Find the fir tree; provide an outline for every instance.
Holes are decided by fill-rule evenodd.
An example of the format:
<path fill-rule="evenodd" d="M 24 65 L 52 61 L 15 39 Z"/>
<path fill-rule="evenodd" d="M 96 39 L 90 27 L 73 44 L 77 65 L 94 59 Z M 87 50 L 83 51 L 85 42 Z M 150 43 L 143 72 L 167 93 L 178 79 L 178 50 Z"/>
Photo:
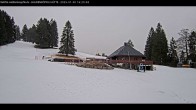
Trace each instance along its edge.
<path fill-rule="evenodd" d="M 192 60 L 194 62 L 196 62 L 196 32 L 194 31 L 192 31 L 189 37 L 189 54 L 190 52 L 189 59 Z"/>
<path fill-rule="evenodd" d="M 1 10 L 0 11 L 0 46 L 3 45 L 8 44 L 6 43 L 7 39 L 7 34 L 5 25 L 4 16 Z"/>
<path fill-rule="evenodd" d="M 22 31 L 21 36 L 23 40 L 23 41 L 27 42 L 28 38 L 27 39 L 28 28 L 26 24 L 23 26 L 23 27 Z"/>
<path fill-rule="evenodd" d="M 36 29 L 37 35 L 38 35 L 36 39 L 36 44 L 39 46 L 37 47 L 44 48 L 50 48 L 50 43 L 51 45 L 50 41 L 51 43 L 50 26 L 49 22 L 46 18 L 42 19 L 42 17 L 38 22 L 37 27 L 37 31 Z"/>
<path fill-rule="evenodd" d="M 67 21 L 63 30 L 62 37 L 60 43 L 61 43 L 61 47 L 58 49 L 60 50 L 59 53 L 66 54 L 67 57 L 68 55 L 69 54 L 75 55 L 76 50 L 74 46 L 74 41 L 75 43 L 74 39 L 74 36 L 71 24 L 69 21 Z"/>
<path fill-rule="evenodd" d="M 148 35 L 148 37 L 146 42 L 144 54 L 146 57 L 146 59 L 151 60 L 152 58 L 150 57 L 152 57 L 151 53 L 152 55 L 152 47 L 153 43 L 152 45 L 152 39 L 155 33 L 153 28 L 152 26 Z"/>
<path fill-rule="evenodd" d="M 11 43 L 15 42 L 16 38 L 15 33 L 15 25 L 13 24 L 15 24 L 13 16 L 12 19 L 8 14 L 6 17 L 6 24 L 5 22 L 6 29 L 8 40 L 8 41 L 6 42 Z"/>
<path fill-rule="evenodd" d="M 152 48 L 152 54 L 151 52 L 152 56 L 152 60 L 153 60 L 155 64 L 166 65 L 167 63 L 167 59 L 168 47 L 167 40 L 164 30 L 163 31 L 162 26 L 159 22 L 158 24 L 155 32 L 155 34 L 152 39 L 152 45 L 153 43 Z"/>
<path fill-rule="evenodd" d="M 181 51 L 180 60 L 180 62 L 185 63 L 187 63 L 185 59 L 185 52 L 183 51 Z"/>
<path fill-rule="evenodd" d="M 35 43 L 35 39 L 37 36 L 36 27 L 33 23 L 33 26 L 28 30 L 27 34 L 28 42 Z"/>
<path fill-rule="evenodd" d="M 51 26 L 50 30 L 51 38 L 51 46 L 54 47 L 58 47 L 58 34 L 57 25 L 56 21 L 52 19 L 50 22 L 50 26 Z"/>
<path fill-rule="evenodd" d="M 101 56 L 98 52 L 96 55 L 97 56 Z"/>
<path fill-rule="evenodd" d="M 32 28 L 32 32 L 33 36 L 32 39 L 32 43 L 35 43 L 36 39 L 38 35 L 36 30 L 37 30 L 36 26 L 33 24 Z"/>
<path fill-rule="evenodd" d="M 36 35 L 34 37 L 34 42 L 37 44 L 36 47 L 43 48 L 49 48 L 58 47 L 58 35 L 57 24 L 55 20 L 51 19 L 50 23 L 46 18 L 42 19 L 41 17 L 37 24 L 36 31 Z"/>
<path fill-rule="evenodd" d="M 6 44 L 15 42 L 16 38 L 15 29 L 15 25 L 14 18 L 9 16 L 5 11 L 1 10 L 0 11 L 0 45 L 4 45 Z"/>
<path fill-rule="evenodd" d="M 170 45 L 168 54 L 169 58 L 169 62 L 168 60 L 170 66 L 176 67 L 178 62 L 178 58 L 176 49 L 177 49 L 176 41 L 175 41 L 173 37 L 172 38 L 170 42 Z"/>
<path fill-rule="evenodd" d="M 102 53 L 103 58 L 104 57 L 108 57 L 107 56 L 105 53 Z"/>
<path fill-rule="evenodd" d="M 15 28 L 16 40 L 21 40 L 21 38 L 20 27 L 16 25 Z"/>
<path fill-rule="evenodd" d="M 132 41 L 131 40 L 130 38 L 127 43 L 127 45 L 132 46 L 130 47 L 134 47 L 134 45 Z"/>

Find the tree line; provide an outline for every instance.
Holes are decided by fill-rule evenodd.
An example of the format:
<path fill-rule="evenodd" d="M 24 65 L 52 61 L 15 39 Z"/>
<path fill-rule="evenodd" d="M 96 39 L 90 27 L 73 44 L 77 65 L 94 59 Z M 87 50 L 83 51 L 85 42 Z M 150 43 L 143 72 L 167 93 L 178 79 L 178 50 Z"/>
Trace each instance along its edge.
<path fill-rule="evenodd" d="M 171 66 L 175 68 L 180 61 L 183 64 L 188 64 L 188 60 L 189 61 L 195 62 L 196 60 L 196 32 L 194 31 L 193 30 L 190 34 L 188 31 L 188 29 L 183 29 L 178 33 L 180 36 L 181 37 L 177 40 L 176 40 L 172 37 L 168 45 L 168 41 L 165 32 L 160 23 L 158 23 L 156 28 L 155 31 L 153 27 L 151 27 L 151 28 L 148 35 L 145 47 L 144 55 L 145 55 L 147 60 L 151 60 L 155 63 L 154 64 Z M 180 52 L 179 54 L 179 50 L 181 50 Z"/>
<path fill-rule="evenodd" d="M 58 47 L 58 33 L 57 24 L 55 20 L 53 19 L 50 20 L 50 21 L 45 18 L 40 18 L 40 19 L 37 23 L 37 25 L 32 24 L 34 25 L 32 27 L 28 28 L 26 24 L 24 25 L 22 30 L 21 35 L 20 34 L 17 38 L 17 40 L 21 40 L 25 42 L 31 42 L 36 44 L 35 48 L 36 47 L 41 48 L 49 48 Z"/>
<path fill-rule="evenodd" d="M 20 32 L 20 27 L 16 25 L 15 26 L 14 18 L 9 16 L 5 11 L 1 10 L 0 11 L 0 46 L 5 45 L 10 43 L 14 43 L 17 40 L 23 40 L 21 41 L 36 43 L 36 47 L 43 48 L 49 48 L 58 47 L 58 34 L 57 25 L 56 21 L 52 19 L 49 22 L 46 18 L 42 19 L 42 17 L 37 23 L 37 25 L 32 24 L 34 25 L 32 27 L 28 28 L 26 24 L 23 27 L 22 32 Z"/>
<path fill-rule="evenodd" d="M 5 11 L 1 10 L 0 11 L 0 46 L 5 45 L 10 43 L 14 43 L 16 40 L 16 36 L 15 31 L 16 33 L 16 28 L 17 26 L 15 25 L 14 18 L 9 16 Z"/>
<path fill-rule="evenodd" d="M 49 48 L 58 47 L 58 32 L 56 20 L 52 19 L 50 21 L 45 18 L 40 18 L 35 26 L 35 24 L 34 23 L 32 27 L 28 28 L 26 24 L 23 26 L 22 31 L 21 33 L 20 31 L 20 27 L 16 25 L 15 26 L 14 18 L 9 16 L 5 11 L 0 10 L 0 46 L 5 45 L 10 43 L 14 43 L 17 40 L 21 40 L 25 42 L 30 42 L 34 44 L 35 43 L 36 44 L 35 47 L 38 48 Z M 75 40 L 74 41 L 74 36 L 71 23 L 69 22 L 71 21 L 67 21 L 63 30 L 62 36 L 60 43 L 59 53 L 66 54 L 67 56 L 70 54 L 74 55 L 76 51 L 74 44 Z"/>
<path fill-rule="evenodd" d="M 38 48 L 49 48 L 58 47 L 58 32 L 56 20 L 52 19 L 50 21 L 45 18 L 40 18 L 40 19 L 37 23 L 37 25 L 33 25 L 32 27 L 28 29 L 27 25 L 25 24 L 23 27 L 21 35 L 19 38 L 19 40 L 22 40 L 26 42 L 31 42 L 36 44 L 35 47 Z M 67 21 L 64 28 L 61 36 L 59 52 L 57 53 L 65 54 L 68 56 L 69 54 L 74 55 L 75 55 L 76 50 L 74 45 L 75 39 L 74 41 L 74 36 L 71 23 L 69 22 L 71 21 Z"/>

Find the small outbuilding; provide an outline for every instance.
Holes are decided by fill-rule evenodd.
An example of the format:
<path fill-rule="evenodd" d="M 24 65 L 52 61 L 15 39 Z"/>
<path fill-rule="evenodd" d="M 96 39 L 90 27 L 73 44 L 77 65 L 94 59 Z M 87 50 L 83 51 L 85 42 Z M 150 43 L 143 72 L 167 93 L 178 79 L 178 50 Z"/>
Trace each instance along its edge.
<path fill-rule="evenodd" d="M 83 62 L 83 60 L 77 57 L 73 56 L 67 56 L 63 54 L 54 54 L 56 55 L 52 55 L 50 61 L 55 62 L 63 62 L 74 63 L 72 64 Z"/>

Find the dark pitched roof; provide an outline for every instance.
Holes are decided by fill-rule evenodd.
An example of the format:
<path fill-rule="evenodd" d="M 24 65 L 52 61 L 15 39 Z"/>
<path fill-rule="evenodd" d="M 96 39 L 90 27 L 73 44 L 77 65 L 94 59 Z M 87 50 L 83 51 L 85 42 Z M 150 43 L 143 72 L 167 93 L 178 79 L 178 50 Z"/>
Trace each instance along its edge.
<path fill-rule="evenodd" d="M 107 57 L 110 58 L 116 56 L 135 56 L 146 57 L 144 55 L 132 47 L 133 46 L 127 45 L 125 42 L 125 45 L 121 47 L 114 52 L 109 56 Z"/>

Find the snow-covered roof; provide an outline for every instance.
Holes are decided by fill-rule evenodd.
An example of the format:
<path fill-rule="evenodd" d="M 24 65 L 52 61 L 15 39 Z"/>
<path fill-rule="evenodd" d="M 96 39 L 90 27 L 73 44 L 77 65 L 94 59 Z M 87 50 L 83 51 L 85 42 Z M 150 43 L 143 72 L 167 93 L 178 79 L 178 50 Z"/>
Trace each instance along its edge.
<path fill-rule="evenodd" d="M 75 54 L 77 54 L 75 56 L 85 60 L 85 59 L 89 58 L 102 59 L 106 59 L 107 57 L 100 56 L 92 55 L 80 52 L 76 52 Z"/>

